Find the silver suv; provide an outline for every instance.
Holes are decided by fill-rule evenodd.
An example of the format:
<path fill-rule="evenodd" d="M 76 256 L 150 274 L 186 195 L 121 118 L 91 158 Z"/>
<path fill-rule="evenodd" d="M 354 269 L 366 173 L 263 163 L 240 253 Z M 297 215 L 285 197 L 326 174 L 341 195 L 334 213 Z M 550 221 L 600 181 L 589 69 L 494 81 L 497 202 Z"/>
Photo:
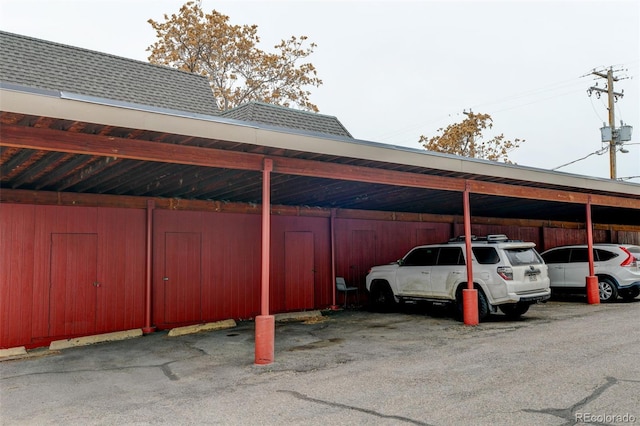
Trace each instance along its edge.
<path fill-rule="evenodd" d="M 409 251 L 403 258 L 391 264 L 371 267 L 366 279 L 366 288 L 369 292 L 371 307 L 378 311 L 389 310 L 397 303 L 427 301 L 427 302 L 455 304 L 460 315 L 462 308 L 462 290 L 467 287 L 466 258 L 464 237 L 460 237 L 443 244 L 418 246 Z M 474 287 L 478 289 L 478 309 L 480 321 L 499 309 L 506 315 L 515 318 L 527 312 L 531 304 L 547 300 L 550 296 L 549 279 L 547 273 L 547 267 L 535 249 L 535 243 L 509 240 L 505 235 L 490 235 L 483 238 L 472 238 L 473 272 Z"/>
<path fill-rule="evenodd" d="M 623 244 L 593 244 L 594 273 L 598 277 L 600 300 L 605 303 L 617 299 L 618 295 L 625 299 L 631 300 L 640 295 L 640 246 Z M 586 287 L 586 277 L 589 273 L 588 264 L 588 250 L 587 245 L 573 245 L 557 247 L 546 251 L 541 254 L 548 266 L 551 285 L 554 292 L 584 292 Z"/>

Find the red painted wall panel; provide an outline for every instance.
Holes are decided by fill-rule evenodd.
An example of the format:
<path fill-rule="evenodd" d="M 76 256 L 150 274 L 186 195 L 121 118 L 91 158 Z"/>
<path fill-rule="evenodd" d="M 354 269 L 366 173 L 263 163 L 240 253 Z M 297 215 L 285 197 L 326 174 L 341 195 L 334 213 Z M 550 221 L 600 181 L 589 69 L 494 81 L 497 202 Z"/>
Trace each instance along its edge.
<path fill-rule="evenodd" d="M 203 318 L 213 320 L 232 318 L 237 319 L 246 319 L 255 317 L 260 312 L 261 253 L 261 217 L 257 215 L 221 213 L 206 213 L 203 217 L 207 237 L 203 240 L 203 287 Z"/>
<path fill-rule="evenodd" d="M 566 245 L 583 244 L 587 244 L 587 231 L 584 229 L 573 229 L 551 228 L 543 227 L 544 243 L 544 250 L 539 250 L 542 251 L 559 246 Z M 593 243 L 603 243 L 608 242 L 607 231 L 603 230 L 593 230 Z"/>
<path fill-rule="evenodd" d="M 165 234 L 173 232 L 192 232 L 199 233 L 201 237 L 201 317 L 197 321 L 184 320 L 184 324 L 219 320 L 231 318 L 240 319 L 252 318 L 260 312 L 260 216 L 223 213 L 155 210 L 154 218 L 153 259 L 153 315 L 155 323 L 160 329 L 175 326 L 164 321 L 164 309 L 175 309 L 171 301 L 165 298 L 163 277 L 165 265 Z"/>
<path fill-rule="evenodd" d="M 50 311 L 51 306 L 50 293 L 52 267 L 51 263 L 52 255 L 52 234 L 79 233 L 96 233 L 96 218 L 97 208 L 88 207 L 35 206 L 34 264 L 33 299 L 33 318 L 32 339 L 45 339 L 51 336 L 50 331 L 59 329 L 50 325 L 51 318 Z"/>
<path fill-rule="evenodd" d="M 0 320 L 1 326 L 0 347 L 25 346 L 30 347 L 48 344 L 52 339 L 142 327 L 144 323 L 144 253 L 145 217 L 144 210 L 83 207 L 43 206 L 2 204 L 0 219 L 2 234 L 11 236 L 2 240 L 2 261 L 0 273 Z M 100 287 L 94 287 L 91 281 L 88 285 L 96 295 L 92 331 L 73 325 L 66 326 L 62 323 L 50 323 L 59 316 L 51 315 L 51 290 L 52 270 L 56 272 L 60 262 L 52 262 L 55 235 L 79 235 L 92 234 L 96 236 L 97 277 Z M 68 291 L 74 291 L 74 286 L 84 285 L 85 278 L 73 264 L 74 259 L 69 259 L 70 265 L 65 272 L 71 274 L 64 282 L 69 284 Z M 63 303 L 56 307 L 65 310 L 70 307 Z M 5 305 L 13 307 L 6 310 Z M 68 254 L 61 251 L 60 255 Z"/>
<path fill-rule="evenodd" d="M 49 292 L 49 324 L 48 337 L 60 337 L 95 334 L 96 316 L 96 302 L 102 289 L 97 285 L 97 265 L 98 261 L 97 246 L 97 233 L 51 233 L 51 240 L 50 285 Z"/>
<path fill-rule="evenodd" d="M 21 205 L 1 204 L 0 210 L 0 348 L 21 346 L 30 340 L 33 317 L 32 309 L 34 269 L 34 249 L 35 207 L 30 205 Z"/>
<path fill-rule="evenodd" d="M 536 227 L 524 227 L 512 225 L 494 225 L 472 224 L 471 231 L 472 234 L 478 236 L 484 236 L 492 234 L 504 234 L 510 239 L 534 242 L 538 251 L 541 251 L 542 243 L 542 234 L 540 228 Z M 455 224 L 455 236 L 460 236 L 464 235 L 464 224 Z"/>
<path fill-rule="evenodd" d="M 96 292 L 95 317 L 95 333 L 143 327 L 144 323 L 145 291 L 145 211 L 137 209 L 19 205 L 3 204 L 0 208 L 0 307 L 0 347 L 41 345 L 51 339 L 50 290 L 52 250 L 52 234 L 95 234 L 97 238 L 97 281 L 100 285 Z M 185 316 L 179 321 L 192 322 L 253 318 L 260 312 L 261 256 L 261 216 L 253 214 L 175 211 L 155 209 L 154 214 L 152 292 L 152 317 L 159 328 L 174 327 L 175 323 L 168 324 L 164 314 L 167 307 L 177 313 L 200 312 L 195 316 Z M 333 288 L 331 260 L 330 219 L 326 217 L 272 216 L 271 236 L 270 313 L 276 313 L 308 306 L 323 308 L 332 304 Z M 462 224 L 347 219 L 336 218 L 336 273 L 363 290 L 366 273 L 370 266 L 395 261 L 415 245 L 441 242 L 461 233 Z M 199 292 L 199 306 L 195 309 L 173 305 L 175 297 L 165 295 L 163 279 L 166 269 L 166 233 L 194 233 L 200 248 L 199 265 L 189 267 L 201 269 L 199 290 L 183 298 L 186 303 L 195 302 Z M 472 225 L 472 232 L 478 235 L 504 233 L 513 238 L 536 242 L 540 250 L 558 245 L 585 242 L 585 230 L 487 225 Z M 291 273 L 304 259 L 314 271 L 305 281 L 312 281 L 313 291 L 291 293 Z M 596 243 L 618 238 L 637 241 L 637 234 L 596 230 L 593 235 Z M 306 248 L 298 250 L 287 244 L 287 235 L 308 235 Z M 72 329 L 63 333 L 73 334 L 86 332 Z"/>
<path fill-rule="evenodd" d="M 617 241 L 621 243 L 629 244 L 640 245 L 640 232 L 618 231 L 617 234 Z"/>
<path fill-rule="evenodd" d="M 155 226 L 154 239 L 153 305 L 154 320 L 160 329 L 176 326 L 163 321 L 163 311 L 170 302 L 164 299 L 162 278 L 163 262 L 157 262 L 164 257 L 164 247 L 159 243 L 167 232 L 200 232 L 202 237 L 202 316 L 199 321 L 183 321 L 187 323 L 214 321 L 231 318 L 238 319 L 248 319 L 260 314 L 261 256 L 261 219 L 259 215 L 155 210 L 154 215 Z M 330 306 L 332 299 L 329 227 L 328 218 L 274 216 L 272 220 L 271 239 L 270 313 L 284 312 L 300 303 L 310 308 Z M 287 305 L 285 236 L 287 232 L 307 232 L 312 234 L 313 246 L 311 264 L 313 268 L 313 289 L 304 293 L 305 303 L 293 299 Z"/>
<path fill-rule="evenodd" d="M 146 213 L 142 209 L 99 208 L 97 212 L 97 232 L 99 236 L 99 251 L 98 276 L 101 283 L 101 296 L 98 301 L 96 316 L 96 329 L 98 333 L 141 328 L 144 324 L 145 290 L 145 263 Z"/>
<path fill-rule="evenodd" d="M 336 276 L 343 276 L 349 285 L 354 285 L 360 288 L 361 292 L 365 290 L 365 279 L 368 270 L 371 266 L 393 262 L 404 256 L 408 250 L 417 245 L 439 243 L 448 240 L 451 235 L 451 225 L 446 223 L 408 222 L 349 219 L 336 219 L 335 223 L 336 231 Z"/>
<path fill-rule="evenodd" d="M 314 284 L 313 294 L 313 308 L 323 308 L 331 305 L 333 294 L 331 270 L 331 263 L 330 222 L 329 218 L 325 218 L 290 216 L 272 216 L 271 242 L 270 304 L 271 313 L 285 312 L 291 310 L 287 304 L 286 280 L 287 282 L 286 269 L 287 258 L 290 262 L 292 256 L 305 256 L 300 253 L 288 253 L 286 249 L 286 233 L 307 232 L 313 234 L 313 277 Z"/>
<path fill-rule="evenodd" d="M 314 240 L 312 232 L 285 232 L 285 245 L 284 249 L 285 257 L 284 285 L 285 289 L 285 310 L 290 311 L 294 311 L 309 310 L 314 308 Z"/>
<path fill-rule="evenodd" d="M 202 232 L 166 232 L 164 236 L 164 258 L 156 260 L 164 262 L 164 271 L 162 279 L 159 283 L 164 300 L 162 316 L 158 320 L 166 324 L 197 322 L 202 320 L 201 300 L 202 278 L 201 264 L 202 260 Z"/>

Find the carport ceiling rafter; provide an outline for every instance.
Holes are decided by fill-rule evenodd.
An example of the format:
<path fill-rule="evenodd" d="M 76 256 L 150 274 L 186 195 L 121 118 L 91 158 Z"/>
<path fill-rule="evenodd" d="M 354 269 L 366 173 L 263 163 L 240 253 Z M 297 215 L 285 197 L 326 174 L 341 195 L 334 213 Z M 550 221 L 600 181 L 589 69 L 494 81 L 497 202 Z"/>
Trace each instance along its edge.
<path fill-rule="evenodd" d="M 155 162 L 241 170 L 261 171 L 265 155 L 200 147 L 148 141 L 92 134 L 70 132 L 50 129 L 9 125 L 3 127 L 1 144 L 17 148 L 70 153 L 84 155 L 122 158 Z M 628 199 L 599 195 L 593 195 L 480 181 L 429 175 L 367 167 L 301 159 L 268 156 L 274 161 L 274 173 L 400 186 L 461 192 L 467 189 L 473 193 L 521 198 L 584 204 L 591 200 L 592 204 L 617 207 L 640 208 L 640 200 Z"/>
<path fill-rule="evenodd" d="M 473 214 L 482 216 L 581 221 L 584 217 L 584 206 L 590 199 L 594 206 L 605 206 L 593 213 L 608 223 L 638 224 L 633 216 L 640 207 L 640 197 L 609 195 L 571 187 L 566 191 L 556 185 L 433 169 L 415 166 L 262 146 L 230 141 L 49 119 L 41 117 L 13 115 L 3 112 L 0 145 L 2 156 L 2 188 L 7 188 L 86 193 L 230 201 L 259 203 L 261 198 L 260 182 L 264 159 L 269 157 L 274 163 L 271 186 L 272 202 L 281 204 L 439 214 L 461 214 L 461 192 L 468 188 L 471 193 Z M 608 212 L 620 212 L 621 222 L 611 221 Z"/>

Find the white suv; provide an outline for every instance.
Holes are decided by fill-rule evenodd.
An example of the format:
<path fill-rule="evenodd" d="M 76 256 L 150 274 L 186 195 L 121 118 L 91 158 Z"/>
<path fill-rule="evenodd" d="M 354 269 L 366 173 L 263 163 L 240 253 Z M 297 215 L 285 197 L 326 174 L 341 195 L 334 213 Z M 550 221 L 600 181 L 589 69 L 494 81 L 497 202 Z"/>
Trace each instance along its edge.
<path fill-rule="evenodd" d="M 600 300 L 604 302 L 616 300 L 618 295 L 626 299 L 631 300 L 640 295 L 640 246 L 623 244 L 594 244 L 594 273 L 598 277 Z M 548 265 L 552 289 L 556 292 L 584 292 L 586 287 L 586 277 L 589 273 L 588 264 L 588 250 L 587 245 L 574 245 L 553 248 L 540 254 Z"/>
<path fill-rule="evenodd" d="M 366 278 L 366 288 L 369 293 L 372 308 L 379 311 L 391 309 L 396 303 L 425 301 L 439 303 L 456 303 L 460 314 L 462 310 L 462 290 L 467 287 L 466 255 L 464 237 L 460 237 L 443 244 L 418 246 L 409 251 L 403 258 L 391 264 L 372 267 Z M 478 290 L 478 309 L 480 321 L 499 309 L 508 316 L 515 318 L 520 316 L 528 310 L 531 304 L 547 300 L 550 296 L 549 279 L 547 273 L 547 267 L 535 249 L 535 243 L 509 240 L 503 235 L 490 235 L 484 238 L 472 238 L 473 270 L 474 287 Z"/>

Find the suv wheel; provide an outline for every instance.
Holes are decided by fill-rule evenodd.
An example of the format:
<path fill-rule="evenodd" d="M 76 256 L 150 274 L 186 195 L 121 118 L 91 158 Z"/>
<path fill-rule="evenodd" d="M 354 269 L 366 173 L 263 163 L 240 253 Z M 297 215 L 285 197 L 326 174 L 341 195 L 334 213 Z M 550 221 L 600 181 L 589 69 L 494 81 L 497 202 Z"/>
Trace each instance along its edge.
<path fill-rule="evenodd" d="M 599 278 L 599 294 L 601 302 L 610 302 L 616 300 L 618 294 L 617 289 L 614 283 L 608 278 Z"/>
<path fill-rule="evenodd" d="M 508 318 L 512 319 L 516 319 L 523 315 L 529 310 L 530 304 L 526 303 L 515 303 L 513 304 L 507 304 L 499 305 L 498 307 Z"/>
<path fill-rule="evenodd" d="M 623 290 L 620 290 L 619 295 L 625 300 L 629 301 L 635 299 L 639 294 L 640 296 L 640 289 L 639 287 L 635 287 L 635 288 Z"/>
<path fill-rule="evenodd" d="M 382 283 L 377 283 L 373 285 L 370 293 L 371 299 L 370 301 L 371 309 L 376 312 L 387 312 L 392 310 L 396 303 L 393 293 L 386 282 Z"/>
<path fill-rule="evenodd" d="M 489 305 L 487 301 L 486 297 L 481 289 L 476 288 L 478 296 L 478 311 L 479 321 L 483 321 L 488 317 L 490 312 Z M 467 287 L 463 285 L 459 287 L 456 293 L 456 300 L 457 314 L 460 320 L 464 318 L 463 307 L 463 290 Z"/>

